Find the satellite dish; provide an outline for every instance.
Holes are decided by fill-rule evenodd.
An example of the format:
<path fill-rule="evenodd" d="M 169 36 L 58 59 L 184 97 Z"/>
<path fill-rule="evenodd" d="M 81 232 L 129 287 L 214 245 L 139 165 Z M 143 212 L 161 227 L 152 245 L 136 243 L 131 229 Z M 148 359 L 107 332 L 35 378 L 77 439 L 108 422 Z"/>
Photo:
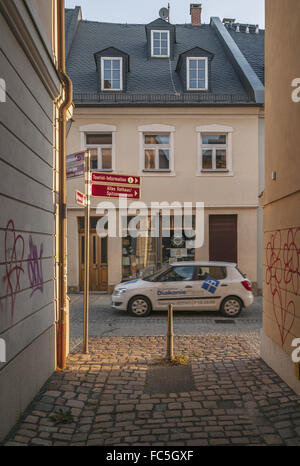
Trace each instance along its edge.
<path fill-rule="evenodd" d="M 166 20 L 167 20 L 169 16 L 169 12 L 168 8 L 161 8 L 159 12 L 159 15 L 161 19 Z"/>

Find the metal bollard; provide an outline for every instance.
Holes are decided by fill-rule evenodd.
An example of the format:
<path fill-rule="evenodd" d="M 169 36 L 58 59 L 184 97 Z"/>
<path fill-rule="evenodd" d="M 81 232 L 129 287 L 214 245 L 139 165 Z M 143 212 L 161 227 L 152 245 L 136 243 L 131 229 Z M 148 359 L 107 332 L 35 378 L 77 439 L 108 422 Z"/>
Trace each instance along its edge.
<path fill-rule="evenodd" d="M 171 303 L 168 307 L 168 323 L 167 342 L 167 360 L 172 361 L 174 356 L 173 349 L 173 339 L 174 335 L 173 330 L 173 306 Z"/>

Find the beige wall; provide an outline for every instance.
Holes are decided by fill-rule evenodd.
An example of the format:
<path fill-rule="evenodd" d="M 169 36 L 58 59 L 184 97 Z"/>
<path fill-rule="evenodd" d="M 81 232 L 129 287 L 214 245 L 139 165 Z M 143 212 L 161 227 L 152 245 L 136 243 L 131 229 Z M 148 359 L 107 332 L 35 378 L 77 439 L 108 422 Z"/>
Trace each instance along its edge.
<path fill-rule="evenodd" d="M 0 124 L 1 179 L 0 200 L 1 204 L 0 227 L 0 337 L 6 344 L 6 361 L 0 363 L 0 441 L 8 433 L 36 394 L 55 369 L 55 314 L 56 304 L 54 267 L 55 257 L 54 237 L 55 229 L 55 181 L 57 140 L 56 111 L 53 102 L 60 94 L 60 85 L 55 68 L 49 57 L 48 48 L 37 33 L 28 11 L 24 2 L 0 2 L 0 27 L 1 43 L 0 62 L 1 78 L 6 81 L 7 95 L 6 102 L 0 104 Z M 45 19 L 48 19 L 48 8 L 51 2 L 39 2 L 39 12 L 46 4 Z M 1 15 L 5 8 L 9 8 L 9 15 Z M 36 51 L 36 62 L 30 53 Z"/>
<path fill-rule="evenodd" d="M 83 109 L 77 108 L 73 117 L 74 121 L 67 140 L 67 153 L 70 154 L 83 150 L 80 127 L 95 124 L 116 125 L 116 173 L 140 174 L 140 152 L 138 127 L 142 125 L 160 124 L 174 127 L 175 176 L 160 173 L 155 176 L 142 176 L 142 200 L 149 206 L 152 201 L 205 202 L 205 241 L 203 247 L 197 251 L 196 258 L 205 260 L 209 259 L 208 244 L 208 214 L 238 214 L 238 257 L 239 265 L 252 281 L 257 282 L 257 242 L 258 238 L 257 225 L 258 187 L 259 119 L 261 111 L 256 108 L 217 109 L 203 108 L 196 109 L 164 108 L 137 108 Z M 198 176 L 198 144 L 196 127 L 214 124 L 232 127 L 233 169 L 233 176 Z M 75 197 L 75 189 L 84 192 L 84 182 L 83 177 L 68 180 L 68 286 L 77 287 L 79 278 L 78 265 L 78 230 L 76 217 L 84 214 L 76 208 Z M 121 239 L 108 239 L 109 255 L 109 285 L 114 285 L 121 280 Z M 102 199 L 92 198 L 92 215 L 96 215 L 95 208 Z"/>
<path fill-rule="evenodd" d="M 80 126 L 92 124 L 108 124 L 117 126 L 116 141 L 116 147 L 117 161 L 116 172 L 137 174 L 139 170 L 139 134 L 137 129 L 140 125 L 159 124 L 174 126 L 175 168 L 176 176 L 171 176 L 160 174 L 156 176 L 144 176 L 142 184 L 142 200 L 147 203 L 153 201 L 163 200 L 168 201 L 204 201 L 207 206 L 258 206 L 258 109 L 195 109 L 191 108 L 187 109 L 150 109 L 102 109 L 76 109 L 73 117 L 74 121 L 67 140 L 67 153 L 70 154 L 81 150 Z M 196 127 L 211 124 L 225 125 L 233 127 L 233 168 L 234 176 L 197 176 L 197 138 Z M 68 207 L 75 207 L 74 190 L 77 185 L 83 189 L 83 182 L 71 179 L 68 183 Z M 97 206 L 97 200 L 93 200 L 92 205 Z"/>
<path fill-rule="evenodd" d="M 296 78 L 300 78 L 300 51 L 298 43 L 300 24 L 300 4 L 298 0 L 290 0 L 287 4 L 279 0 L 266 0 L 266 118 L 265 133 L 266 137 L 265 188 L 262 203 L 264 210 L 263 220 L 264 224 L 264 311 L 261 355 L 300 395 L 300 382 L 296 380 L 291 355 L 292 350 L 291 343 L 295 337 L 300 337 L 300 291 L 299 268 L 300 230 L 300 152 L 300 103 L 293 103 L 291 96 L 292 90 L 291 83 Z M 272 172 L 276 172 L 276 179 L 272 180 Z"/>

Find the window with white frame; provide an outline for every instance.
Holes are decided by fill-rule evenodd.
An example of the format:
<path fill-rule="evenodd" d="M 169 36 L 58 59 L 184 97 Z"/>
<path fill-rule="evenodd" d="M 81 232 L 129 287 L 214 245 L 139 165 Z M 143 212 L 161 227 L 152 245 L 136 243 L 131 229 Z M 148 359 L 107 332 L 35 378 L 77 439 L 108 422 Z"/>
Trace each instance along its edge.
<path fill-rule="evenodd" d="M 187 90 L 192 91 L 204 90 L 208 90 L 208 59 L 205 57 L 187 57 Z"/>
<path fill-rule="evenodd" d="M 112 58 L 106 57 L 102 57 L 101 60 L 102 65 L 101 66 L 101 87 L 102 91 L 119 91 L 123 90 L 122 67 L 122 58 L 110 57 Z"/>
<path fill-rule="evenodd" d="M 143 133 L 144 153 L 144 170 L 155 171 L 170 171 L 170 153 L 171 149 L 170 144 L 170 134 L 164 133 L 150 134 Z"/>
<path fill-rule="evenodd" d="M 201 171 L 228 171 L 227 152 L 227 134 L 219 134 L 210 133 L 206 134 L 201 134 Z"/>
<path fill-rule="evenodd" d="M 91 170 L 106 170 L 110 171 L 113 169 L 112 162 L 112 133 L 85 133 L 85 143 L 86 149 L 89 149 L 91 154 Z"/>
<path fill-rule="evenodd" d="M 170 53 L 170 36 L 169 31 L 160 31 L 152 30 L 151 33 L 151 56 L 154 57 L 169 57 Z"/>

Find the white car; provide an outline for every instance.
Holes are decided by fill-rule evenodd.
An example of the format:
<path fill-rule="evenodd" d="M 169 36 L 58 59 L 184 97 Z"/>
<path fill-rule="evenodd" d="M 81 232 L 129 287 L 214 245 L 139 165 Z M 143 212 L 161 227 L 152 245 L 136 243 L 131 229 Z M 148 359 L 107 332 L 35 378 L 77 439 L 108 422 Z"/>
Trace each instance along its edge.
<path fill-rule="evenodd" d="M 126 310 L 132 315 L 138 317 L 148 316 L 152 310 L 166 310 L 169 304 L 173 304 L 175 310 L 219 311 L 226 317 L 237 317 L 242 309 L 252 305 L 254 297 L 251 288 L 251 282 L 240 272 L 235 263 L 219 262 L 175 262 L 170 266 L 144 278 L 121 283 L 115 287 L 112 296 L 112 306 L 117 309 Z"/>

